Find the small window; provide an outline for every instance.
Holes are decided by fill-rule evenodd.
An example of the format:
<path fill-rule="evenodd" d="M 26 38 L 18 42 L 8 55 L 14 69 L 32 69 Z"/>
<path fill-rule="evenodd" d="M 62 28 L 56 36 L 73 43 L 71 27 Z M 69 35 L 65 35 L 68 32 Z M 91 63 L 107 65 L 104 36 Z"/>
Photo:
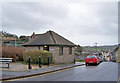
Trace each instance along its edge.
<path fill-rule="evenodd" d="M 59 47 L 59 55 L 63 55 L 63 47 Z"/>
<path fill-rule="evenodd" d="M 69 54 L 72 54 L 72 47 L 69 47 Z"/>
<path fill-rule="evenodd" d="M 37 48 L 40 50 L 40 47 Z"/>

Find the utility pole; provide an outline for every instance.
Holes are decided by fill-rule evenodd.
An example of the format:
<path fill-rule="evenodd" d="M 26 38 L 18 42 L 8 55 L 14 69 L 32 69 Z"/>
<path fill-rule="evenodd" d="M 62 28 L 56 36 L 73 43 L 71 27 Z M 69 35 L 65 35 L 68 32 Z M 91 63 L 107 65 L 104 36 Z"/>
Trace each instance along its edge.
<path fill-rule="evenodd" d="M 97 46 L 97 44 L 99 43 L 95 43 L 96 48 Z"/>
<path fill-rule="evenodd" d="M 96 52 L 97 54 L 97 44 L 99 43 L 95 43 Z"/>
<path fill-rule="evenodd" d="M 15 39 L 15 48 L 16 46 L 16 35 L 14 35 Z"/>
<path fill-rule="evenodd" d="M 15 48 L 16 46 L 16 35 L 15 37 Z"/>

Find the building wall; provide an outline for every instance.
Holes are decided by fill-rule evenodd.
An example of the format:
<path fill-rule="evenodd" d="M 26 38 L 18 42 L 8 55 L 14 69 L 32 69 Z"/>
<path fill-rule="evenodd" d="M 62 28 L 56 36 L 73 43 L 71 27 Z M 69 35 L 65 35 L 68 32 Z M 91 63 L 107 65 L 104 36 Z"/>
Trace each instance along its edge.
<path fill-rule="evenodd" d="M 66 63 L 73 63 L 74 61 L 74 47 L 72 47 L 72 53 L 73 54 L 69 55 L 69 47 L 63 47 L 63 55 L 59 55 L 59 46 L 49 46 L 49 51 L 53 53 L 53 60 L 55 64 Z M 26 50 L 39 50 L 39 47 L 37 46 L 33 47 L 25 47 Z M 40 46 L 40 50 L 43 50 L 43 46 Z"/>
<path fill-rule="evenodd" d="M 59 55 L 59 47 L 57 46 L 51 46 L 50 48 L 50 52 L 54 53 L 53 54 L 53 59 L 54 63 L 58 64 L 59 63 L 73 63 L 74 61 L 74 47 L 72 47 L 72 53 L 73 54 L 69 55 L 69 47 L 63 47 L 63 55 Z"/>
<path fill-rule="evenodd" d="M 116 52 L 116 61 L 119 62 L 120 62 L 120 47 L 119 47 Z"/>
<path fill-rule="evenodd" d="M 39 48 L 35 46 L 33 47 L 34 46 L 30 47 L 25 47 L 25 50 L 38 50 Z"/>

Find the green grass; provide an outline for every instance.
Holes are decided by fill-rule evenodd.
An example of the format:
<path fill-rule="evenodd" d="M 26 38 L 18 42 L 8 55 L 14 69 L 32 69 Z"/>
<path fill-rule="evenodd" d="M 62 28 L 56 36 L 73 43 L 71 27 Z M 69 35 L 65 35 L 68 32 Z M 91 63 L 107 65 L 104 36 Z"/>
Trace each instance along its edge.
<path fill-rule="evenodd" d="M 103 48 L 102 48 L 90 47 L 84 47 L 84 49 L 93 50 L 108 50 Z"/>

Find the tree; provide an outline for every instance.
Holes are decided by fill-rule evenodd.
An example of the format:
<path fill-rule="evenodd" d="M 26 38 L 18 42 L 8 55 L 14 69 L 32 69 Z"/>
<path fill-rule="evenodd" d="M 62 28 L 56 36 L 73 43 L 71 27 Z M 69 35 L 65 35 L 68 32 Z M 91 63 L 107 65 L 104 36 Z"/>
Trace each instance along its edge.
<path fill-rule="evenodd" d="M 20 40 L 25 42 L 25 43 L 29 41 L 26 37 L 27 36 L 20 36 L 19 38 Z"/>
<path fill-rule="evenodd" d="M 20 36 L 19 39 L 25 39 L 27 37 L 25 36 Z"/>
<path fill-rule="evenodd" d="M 83 49 L 80 45 L 77 45 L 76 49 L 74 50 L 77 52 L 81 53 Z"/>
<path fill-rule="evenodd" d="M 3 31 L 2 31 L 2 35 L 5 37 L 10 37 L 19 39 L 17 38 L 19 37 L 15 34 L 13 34 Z"/>

